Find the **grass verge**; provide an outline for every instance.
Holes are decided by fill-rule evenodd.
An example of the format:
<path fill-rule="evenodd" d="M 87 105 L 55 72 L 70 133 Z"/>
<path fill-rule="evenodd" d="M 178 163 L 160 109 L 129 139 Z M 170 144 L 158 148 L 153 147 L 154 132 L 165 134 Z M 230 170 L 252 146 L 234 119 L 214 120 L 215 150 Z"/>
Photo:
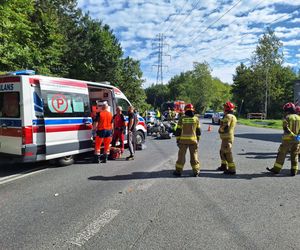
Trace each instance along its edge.
<path fill-rule="evenodd" d="M 247 119 L 239 118 L 238 121 L 239 124 L 256 127 L 270 128 L 277 129 L 282 129 L 282 120 L 269 120 L 251 119 Z"/>

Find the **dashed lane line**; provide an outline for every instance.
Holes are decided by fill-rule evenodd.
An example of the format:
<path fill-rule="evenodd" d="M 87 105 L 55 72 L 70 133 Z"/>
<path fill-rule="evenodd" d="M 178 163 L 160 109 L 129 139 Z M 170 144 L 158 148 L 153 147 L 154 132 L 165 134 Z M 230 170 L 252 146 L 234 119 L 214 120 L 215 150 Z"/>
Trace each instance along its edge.
<path fill-rule="evenodd" d="M 86 227 L 74 237 L 69 241 L 69 243 L 81 247 L 87 242 L 95 235 L 106 225 L 109 223 L 119 214 L 120 210 L 109 209 L 105 212 L 101 216 Z"/>

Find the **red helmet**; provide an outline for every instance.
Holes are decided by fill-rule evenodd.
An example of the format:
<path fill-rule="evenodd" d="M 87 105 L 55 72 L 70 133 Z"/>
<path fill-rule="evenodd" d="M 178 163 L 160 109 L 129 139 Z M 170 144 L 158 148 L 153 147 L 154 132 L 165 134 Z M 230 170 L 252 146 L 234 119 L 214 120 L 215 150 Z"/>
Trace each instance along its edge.
<path fill-rule="evenodd" d="M 283 107 L 283 110 L 289 112 L 294 112 L 296 107 L 295 106 L 292 102 L 288 102 L 290 103 L 286 103 Z"/>
<path fill-rule="evenodd" d="M 189 110 L 194 111 L 194 109 L 193 105 L 189 103 L 190 104 L 186 104 L 184 110 L 187 111 Z"/>
<path fill-rule="evenodd" d="M 233 111 L 235 107 L 236 106 L 232 103 L 228 101 L 228 103 L 227 101 L 224 105 L 224 111 Z"/>
<path fill-rule="evenodd" d="M 300 115 L 300 106 L 297 106 L 296 105 L 295 110 L 298 115 Z"/>

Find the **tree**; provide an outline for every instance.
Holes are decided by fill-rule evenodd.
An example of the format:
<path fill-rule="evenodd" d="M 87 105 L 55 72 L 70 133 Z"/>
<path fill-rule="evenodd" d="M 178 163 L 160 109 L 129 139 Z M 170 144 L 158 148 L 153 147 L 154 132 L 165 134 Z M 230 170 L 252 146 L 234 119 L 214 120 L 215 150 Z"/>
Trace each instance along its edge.
<path fill-rule="evenodd" d="M 268 27 L 262 38 L 260 38 L 252 59 L 252 66 L 255 73 L 257 77 L 257 93 L 264 93 L 264 97 L 262 98 L 264 105 L 264 111 L 267 116 L 268 110 L 268 105 L 271 99 L 276 99 L 276 90 L 278 86 L 275 72 L 277 67 L 281 67 L 283 62 L 283 55 L 281 51 L 282 44 L 276 36 L 273 30 Z"/>
<path fill-rule="evenodd" d="M 0 34 L 0 71 L 13 71 L 22 68 L 30 68 L 33 64 L 34 55 L 37 51 L 34 41 L 33 32 L 31 25 L 31 21 L 30 16 L 34 13 L 34 9 L 33 0 L 26 0 L 22 1 L 16 0 L 2 0 L 0 7 L 0 25 L 1 29 Z"/>
<path fill-rule="evenodd" d="M 144 90 L 142 87 L 143 81 L 142 76 L 142 72 L 140 68 L 140 62 L 129 57 L 125 57 L 127 58 L 121 60 L 121 76 L 120 80 L 116 84 L 124 93 L 127 97 L 132 102 L 134 106 L 140 110 L 145 110 L 149 107 L 146 104 L 146 95 Z"/>
<path fill-rule="evenodd" d="M 171 99 L 169 93 L 169 89 L 168 85 L 160 84 L 152 84 L 151 86 L 145 89 L 145 92 L 147 97 L 146 101 L 154 108 L 161 108 L 161 106 L 164 102 L 172 100 Z"/>
<path fill-rule="evenodd" d="M 234 98 L 238 103 L 244 102 L 242 113 L 245 114 L 251 112 L 267 112 L 269 117 L 278 118 L 282 116 L 282 106 L 285 102 L 289 102 L 293 101 L 293 80 L 296 79 L 296 75 L 289 67 L 283 67 L 283 56 L 281 52 L 282 44 L 271 29 L 267 29 L 264 35 L 260 39 L 252 58 L 251 66 L 247 67 L 242 64 L 236 68 L 236 74 L 234 74 L 232 91 Z"/>

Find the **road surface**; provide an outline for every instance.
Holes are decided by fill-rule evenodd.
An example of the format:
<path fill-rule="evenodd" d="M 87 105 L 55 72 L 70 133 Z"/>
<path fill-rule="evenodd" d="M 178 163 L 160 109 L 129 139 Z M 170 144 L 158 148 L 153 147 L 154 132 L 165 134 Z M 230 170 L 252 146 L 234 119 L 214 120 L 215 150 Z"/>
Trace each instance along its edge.
<path fill-rule="evenodd" d="M 265 172 L 266 166 L 272 167 L 279 144 L 281 131 L 241 126 L 237 127 L 234 148 L 234 156 L 237 167 L 237 176 L 226 176 L 214 170 L 220 165 L 219 152 L 220 141 L 217 132 L 217 126 L 212 126 L 212 132 L 207 132 L 208 120 L 204 120 L 202 125 L 203 131 L 199 148 L 201 167 L 201 177 L 192 177 L 191 168 L 187 160 L 183 176 L 178 178 L 172 176 L 177 154 L 175 139 L 167 140 L 157 140 L 147 137 L 147 149 L 137 152 L 135 161 L 118 160 L 99 165 L 90 163 L 88 157 L 80 159 L 72 166 L 58 168 L 44 164 L 16 167 L 9 171 L 9 167 L 2 166 L 0 174 L 0 211 L 1 215 L 0 242 L 0 249 L 214 249 L 300 249 L 300 215 L 299 204 L 300 176 L 289 177 L 290 160 L 287 161 L 281 174 L 277 177 Z M 22 174 L 23 169 L 42 168 L 26 174 Z"/>

